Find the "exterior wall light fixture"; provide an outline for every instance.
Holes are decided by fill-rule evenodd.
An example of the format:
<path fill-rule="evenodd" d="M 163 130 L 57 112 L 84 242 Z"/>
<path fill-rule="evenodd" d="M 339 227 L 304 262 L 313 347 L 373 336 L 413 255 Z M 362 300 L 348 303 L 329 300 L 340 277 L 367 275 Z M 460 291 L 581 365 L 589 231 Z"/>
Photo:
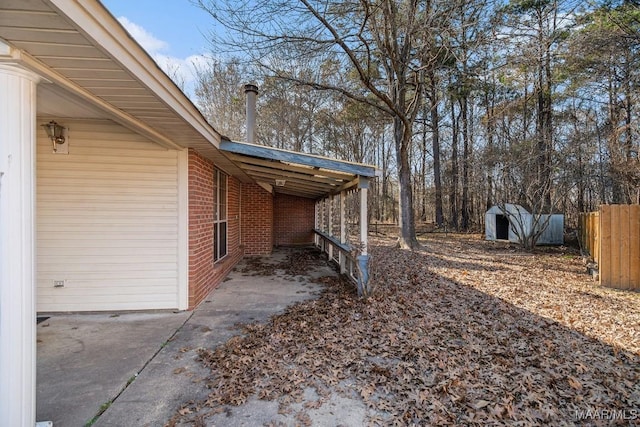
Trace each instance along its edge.
<path fill-rule="evenodd" d="M 57 146 L 65 143 L 66 139 L 64 135 L 66 128 L 60 125 L 52 119 L 49 123 L 42 125 L 45 129 L 47 134 L 51 140 L 54 152 L 57 152 Z"/>

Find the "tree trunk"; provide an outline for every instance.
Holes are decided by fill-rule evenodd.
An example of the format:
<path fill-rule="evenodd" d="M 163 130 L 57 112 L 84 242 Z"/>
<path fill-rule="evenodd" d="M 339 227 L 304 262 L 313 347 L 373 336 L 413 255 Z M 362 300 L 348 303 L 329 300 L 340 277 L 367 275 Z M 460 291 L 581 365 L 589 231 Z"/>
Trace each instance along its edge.
<path fill-rule="evenodd" d="M 586 186 L 585 179 L 585 172 L 584 168 L 583 151 L 582 147 L 578 147 L 576 155 L 577 155 L 577 192 L 578 190 L 577 199 L 577 208 L 579 213 L 586 212 L 585 203 L 585 190 Z M 574 132 L 577 138 L 580 133 L 578 123 L 577 108 L 574 100 L 573 107 L 574 111 L 572 117 Z"/>
<path fill-rule="evenodd" d="M 451 225 L 456 230 L 458 230 L 458 205 L 457 201 L 458 197 L 458 123 L 455 112 L 455 102 L 452 97 L 451 102 L 452 139 L 451 168 L 452 182 L 450 194 Z"/>
<path fill-rule="evenodd" d="M 545 50 L 545 70 L 544 103 L 544 128 L 545 150 L 545 166 L 546 176 L 545 185 L 547 190 L 545 196 L 545 204 L 549 209 L 548 213 L 550 214 L 553 207 L 551 198 L 552 194 L 552 163 L 554 146 L 553 141 L 553 128 L 552 93 L 553 89 L 552 84 L 552 74 L 551 53 L 548 44 Z"/>
<path fill-rule="evenodd" d="M 421 181 L 421 185 L 422 191 L 420 204 L 421 208 L 421 213 L 420 218 L 422 222 L 427 222 L 427 187 L 426 183 L 427 169 L 427 121 L 428 110 L 427 103 L 423 102 L 422 125 L 422 141 L 421 174 L 422 172 Z"/>
<path fill-rule="evenodd" d="M 438 97 L 438 89 L 434 70 L 430 70 L 430 92 L 431 108 L 430 112 L 431 116 L 432 136 L 433 166 L 435 193 L 435 206 L 436 226 L 441 227 L 444 225 L 441 176 L 440 152 L 439 129 Z"/>
<path fill-rule="evenodd" d="M 413 208 L 411 174 L 408 155 L 408 149 L 411 138 L 411 130 L 407 131 L 402 120 L 398 117 L 394 117 L 394 136 L 396 148 L 396 156 L 398 165 L 399 187 L 399 234 L 398 243 L 401 248 L 408 249 L 414 249 L 419 247 L 415 230 L 415 220 Z"/>
<path fill-rule="evenodd" d="M 487 119 L 486 121 L 487 145 L 486 149 L 489 155 L 489 160 L 487 166 L 487 188 L 485 208 L 488 210 L 493 206 L 493 191 L 494 193 L 493 184 L 494 160 L 494 155 L 493 151 L 494 145 L 494 100 L 493 91 L 490 99 L 489 94 L 489 89 L 487 88 L 485 95 L 486 115 Z"/>
<path fill-rule="evenodd" d="M 469 158 L 470 152 L 468 106 L 468 99 L 466 95 L 461 100 L 462 129 L 463 143 L 463 155 L 462 166 L 463 170 L 462 191 L 462 201 L 461 205 L 462 215 L 462 219 L 461 226 L 464 231 L 468 231 L 470 223 L 469 189 Z"/>
<path fill-rule="evenodd" d="M 625 114 L 625 130 L 624 153 L 624 157 L 622 166 L 624 173 L 624 204 L 631 204 L 632 202 L 635 189 L 629 175 L 630 175 L 630 166 L 634 160 L 633 157 L 633 123 L 632 104 L 633 90 L 631 86 L 632 77 L 630 75 L 629 64 L 630 60 L 626 54 L 627 57 L 624 66 L 624 70 L 626 78 L 624 85 L 625 98 L 624 102 Z"/>

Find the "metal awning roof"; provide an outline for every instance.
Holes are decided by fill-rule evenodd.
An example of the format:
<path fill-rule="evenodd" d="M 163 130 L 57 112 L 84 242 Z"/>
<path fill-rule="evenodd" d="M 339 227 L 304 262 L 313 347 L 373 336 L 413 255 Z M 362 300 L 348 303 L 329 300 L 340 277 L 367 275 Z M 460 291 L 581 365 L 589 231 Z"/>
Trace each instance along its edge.
<path fill-rule="evenodd" d="M 307 154 L 246 143 L 223 140 L 220 144 L 220 150 L 229 153 L 230 158 L 248 175 L 264 187 L 277 193 L 286 194 L 310 198 L 318 198 L 352 188 L 360 183 L 361 179 L 372 178 L 376 176 L 375 166 L 338 160 L 320 156 Z"/>

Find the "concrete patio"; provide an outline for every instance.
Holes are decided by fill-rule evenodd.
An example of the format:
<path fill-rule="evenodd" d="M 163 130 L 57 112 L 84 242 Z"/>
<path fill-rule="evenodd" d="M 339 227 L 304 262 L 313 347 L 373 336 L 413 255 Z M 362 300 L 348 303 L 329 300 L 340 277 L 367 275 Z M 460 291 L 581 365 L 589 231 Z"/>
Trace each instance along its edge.
<path fill-rule="evenodd" d="M 221 285 L 211 293 L 203 303 L 192 312 L 150 312 L 83 314 L 52 314 L 50 318 L 38 324 L 37 365 L 37 421 L 52 421 L 55 427 L 82 426 L 92 422 L 96 426 L 163 426 L 185 402 L 206 397 L 206 389 L 197 383 L 208 374 L 196 360 L 198 348 L 213 348 L 241 333 L 238 324 L 264 321 L 293 303 L 315 297 L 322 287 L 312 279 L 337 273 L 322 260 L 303 276 L 291 276 L 280 270 L 269 276 L 252 274 L 246 258 L 238 265 Z M 280 249 L 261 261 L 276 264 L 283 261 L 293 249 Z"/>

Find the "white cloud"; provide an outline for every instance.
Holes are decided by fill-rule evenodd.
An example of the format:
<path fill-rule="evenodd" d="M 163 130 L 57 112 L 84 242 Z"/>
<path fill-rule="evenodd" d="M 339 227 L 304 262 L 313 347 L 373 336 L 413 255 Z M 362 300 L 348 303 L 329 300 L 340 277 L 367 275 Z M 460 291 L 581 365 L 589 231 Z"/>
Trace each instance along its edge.
<path fill-rule="evenodd" d="M 183 59 L 161 54 L 154 54 L 152 56 L 161 69 L 171 77 L 178 85 L 182 87 L 186 94 L 191 97 L 194 93 L 196 80 L 196 73 L 198 64 L 204 64 L 207 58 L 203 55 L 192 55 Z"/>
<path fill-rule="evenodd" d="M 186 58 L 180 58 L 165 54 L 162 52 L 169 50 L 170 44 L 157 38 L 141 26 L 131 21 L 125 17 L 119 17 L 118 20 L 131 35 L 147 52 L 151 56 L 161 69 L 175 81 L 177 85 L 183 89 L 187 96 L 192 97 L 195 88 L 196 74 L 196 68 L 193 64 L 201 64 L 205 62 L 205 55 L 192 55 Z"/>
<path fill-rule="evenodd" d="M 169 44 L 166 42 L 158 39 L 142 27 L 125 17 L 119 17 L 118 20 L 131 35 L 148 53 L 152 54 L 169 49 Z"/>

